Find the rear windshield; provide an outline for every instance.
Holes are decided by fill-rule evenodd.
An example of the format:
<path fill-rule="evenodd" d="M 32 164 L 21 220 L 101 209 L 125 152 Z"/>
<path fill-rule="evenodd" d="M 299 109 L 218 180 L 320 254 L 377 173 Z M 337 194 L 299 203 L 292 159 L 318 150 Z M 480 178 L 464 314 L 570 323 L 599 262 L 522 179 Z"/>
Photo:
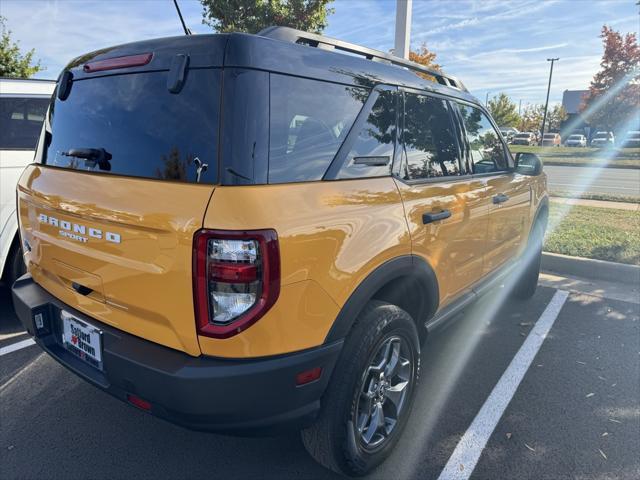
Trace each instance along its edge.
<path fill-rule="evenodd" d="M 44 118 L 46 110 L 50 101 L 48 97 L 0 97 L 0 149 L 9 150 L 34 150 L 36 146 Z"/>
<path fill-rule="evenodd" d="M 107 76 L 73 82 L 69 97 L 63 101 L 56 99 L 50 111 L 51 136 L 42 163 L 56 167 L 111 174 L 176 181 L 195 182 L 200 171 L 200 183 L 215 183 L 217 179 L 216 157 L 219 119 L 220 69 L 194 69 L 188 71 L 184 85 L 179 93 L 170 93 L 167 87 L 168 72 L 152 72 Z"/>
<path fill-rule="evenodd" d="M 548 138 L 553 139 L 555 138 L 555 134 L 546 134 L 545 133 L 544 138 Z"/>
<path fill-rule="evenodd" d="M 580 135 L 572 135 L 568 138 L 571 140 L 581 140 L 582 138 L 582 136 Z"/>
<path fill-rule="evenodd" d="M 522 133 L 524 134 L 520 134 L 516 135 L 516 138 L 529 138 L 531 134 L 527 133 Z"/>

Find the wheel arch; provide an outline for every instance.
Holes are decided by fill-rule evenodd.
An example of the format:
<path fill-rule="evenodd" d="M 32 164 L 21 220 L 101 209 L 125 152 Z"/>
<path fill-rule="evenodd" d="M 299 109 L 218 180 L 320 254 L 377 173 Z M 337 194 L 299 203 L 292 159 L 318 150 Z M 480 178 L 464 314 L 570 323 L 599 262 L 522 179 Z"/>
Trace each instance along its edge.
<path fill-rule="evenodd" d="M 406 255 L 389 260 L 378 267 L 366 277 L 354 291 L 342 307 L 331 328 L 324 342 L 329 343 L 343 338 L 347 336 L 361 311 L 370 300 L 381 300 L 395 305 L 403 309 L 413 318 L 422 337 L 426 332 L 423 322 L 434 314 L 438 308 L 439 296 L 439 289 L 436 275 L 430 265 L 422 258 L 414 255 Z"/>

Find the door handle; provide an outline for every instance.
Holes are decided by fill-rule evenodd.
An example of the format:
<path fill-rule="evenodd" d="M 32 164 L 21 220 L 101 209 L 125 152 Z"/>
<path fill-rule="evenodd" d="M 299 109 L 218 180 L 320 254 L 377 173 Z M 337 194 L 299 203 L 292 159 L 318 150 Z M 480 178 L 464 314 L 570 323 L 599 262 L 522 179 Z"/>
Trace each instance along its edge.
<path fill-rule="evenodd" d="M 509 200 L 509 196 L 505 194 L 501 193 L 493 197 L 493 204 L 500 204 L 505 202 Z"/>
<path fill-rule="evenodd" d="M 451 212 L 448 210 L 441 210 L 443 211 L 432 213 L 427 213 L 423 214 L 422 218 L 423 220 L 423 224 L 427 224 L 441 220 L 447 219 L 447 218 L 451 217 Z"/>

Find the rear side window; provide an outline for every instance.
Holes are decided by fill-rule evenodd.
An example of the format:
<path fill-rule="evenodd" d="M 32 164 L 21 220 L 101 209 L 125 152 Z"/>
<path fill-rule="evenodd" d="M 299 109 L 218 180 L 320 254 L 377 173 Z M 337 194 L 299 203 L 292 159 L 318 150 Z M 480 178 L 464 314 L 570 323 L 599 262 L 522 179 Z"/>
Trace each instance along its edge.
<path fill-rule="evenodd" d="M 504 146 L 490 120 L 480 109 L 465 105 L 459 105 L 465 128 L 470 150 L 470 170 L 475 174 L 489 173 L 493 172 L 502 171 L 507 169 L 507 157 Z"/>
<path fill-rule="evenodd" d="M 346 137 L 369 93 L 366 89 L 275 74 L 270 75 L 270 135 L 269 158 L 269 183 L 281 183 L 320 180 Z"/>
<path fill-rule="evenodd" d="M 34 150 L 36 146 L 47 108 L 50 100 L 47 98 L 21 97 L 0 97 L 0 149 L 9 150 Z"/>
<path fill-rule="evenodd" d="M 100 77 L 73 82 L 69 97 L 63 101 L 56 99 L 50 110 L 51 135 L 43 163 L 62 168 L 173 181 L 196 182 L 200 171 L 200 183 L 215 183 L 217 178 L 217 152 L 220 94 L 220 69 L 194 69 L 188 71 L 184 85 L 179 93 L 170 93 L 167 87 L 168 72 L 150 72 Z"/>
<path fill-rule="evenodd" d="M 352 145 L 343 165 L 337 177 L 341 179 L 371 177 L 390 175 L 393 158 L 396 135 L 396 112 L 397 92 L 385 90 L 380 92 L 368 115 Z"/>
<path fill-rule="evenodd" d="M 400 175 L 407 180 L 415 180 L 460 175 L 459 149 L 451 116 L 446 101 L 437 98 L 410 93 L 404 93 L 404 126 L 402 135 L 403 143 L 403 161 Z"/>

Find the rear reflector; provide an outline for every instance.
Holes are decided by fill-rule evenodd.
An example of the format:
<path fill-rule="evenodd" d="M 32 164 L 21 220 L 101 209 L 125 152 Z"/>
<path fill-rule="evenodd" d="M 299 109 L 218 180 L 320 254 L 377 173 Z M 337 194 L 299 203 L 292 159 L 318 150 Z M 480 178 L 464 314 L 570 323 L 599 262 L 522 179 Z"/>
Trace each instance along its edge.
<path fill-rule="evenodd" d="M 137 407 L 141 409 L 146 411 L 150 411 L 152 406 L 151 403 L 135 395 L 129 394 L 127 394 L 127 398 L 128 402 Z"/>
<path fill-rule="evenodd" d="M 147 65 L 152 60 L 153 54 L 151 53 L 141 54 L 128 56 L 118 57 L 102 60 L 87 63 L 83 67 L 84 72 L 89 73 L 108 70 L 132 67 Z"/>
<path fill-rule="evenodd" d="M 300 386 L 314 381 L 320 378 L 322 371 L 322 367 L 317 367 L 312 369 L 302 372 L 296 375 L 296 385 Z"/>

